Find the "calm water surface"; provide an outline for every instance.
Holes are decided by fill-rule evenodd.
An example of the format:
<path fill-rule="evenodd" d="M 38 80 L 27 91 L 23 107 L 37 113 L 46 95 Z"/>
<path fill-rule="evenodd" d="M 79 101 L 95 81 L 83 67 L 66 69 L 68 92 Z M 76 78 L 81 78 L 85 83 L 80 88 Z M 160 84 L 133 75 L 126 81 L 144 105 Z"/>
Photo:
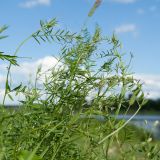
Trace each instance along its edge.
<path fill-rule="evenodd" d="M 144 130 L 148 131 L 153 134 L 154 138 L 159 139 L 160 141 L 160 116 L 156 115 L 149 115 L 151 116 L 145 115 L 137 115 L 131 120 L 130 124 L 133 124 L 138 127 L 141 128 L 146 129 Z M 118 119 L 123 119 L 127 120 L 132 116 L 130 115 L 125 115 L 127 116 L 120 115 L 119 114 Z"/>
<path fill-rule="evenodd" d="M 158 115 L 136 115 L 129 123 L 134 125 L 140 128 L 146 129 L 145 130 L 150 132 L 153 136 L 155 138 L 159 140 L 160 140 L 160 116 Z M 127 120 L 133 115 L 118 115 L 117 119 L 126 120 Z M 102 116 L 100 116 L 94 115 L 90 117 L 95 118 L 101 121 L 105 121 L 105 118 Z"/>

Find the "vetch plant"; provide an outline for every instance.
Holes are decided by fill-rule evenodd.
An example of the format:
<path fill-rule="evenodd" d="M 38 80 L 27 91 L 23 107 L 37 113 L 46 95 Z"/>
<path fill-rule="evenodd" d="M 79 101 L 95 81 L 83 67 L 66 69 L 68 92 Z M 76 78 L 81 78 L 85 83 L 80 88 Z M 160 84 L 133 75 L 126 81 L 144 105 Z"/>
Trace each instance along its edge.
<path fill-rule="evenodd" d="M 158 145 L 153 146 L 147 134 L 139 136 L 140 131 L 133 126 L 129 125 L 130 120 L 134 117 L 146 102 L 142 89 L 142 85 L 138 80 L 134 79 L 129 70 L 130 60 L 128 64 L 123 58 L 121 43 L 114 34 L 110 37 L 104 36 L 99 26 L 96 26 L 94 34 L 90 34 L 86 27 L 85 24 L 80 33 L 74 33 L 58 28 L 56 18 L 49 21 L 40 21 L 40 28 L 19 44 L 13 56 L 0 52 L 0 59 L 9 61 L 9 65 L 6 80 L 5 93 L 0 112 L 0 159 L 5 160 L 39 160 L 84 160 L 88 159 L 92 160 L 125 159 L 137 159 L 145 157 L 145 159 L 159 159 Z M 57 58 L 57 64 L 47 72 L 43 73 L 40 66 L 37 70 L 34 85 L 26 86 L 20 85 L 15 87 L 11 86 L 10 79 L 10 71 L 13 64 L 18 66 L 17 59 L 17 55 L 23 45 L 33 38 L 40 46 L 47 42 L 58 43 L 60 50 Z M 11 94 L 13 91 L 16 95 L 20 94 L 24 95 L 25 99 L 20 101 L 19 107 L 15 109 L 8 109 L 4 108 L 7 95 L 10 99 L 14 100 Z M 135 104 L 138 108 L 128 121 L 117 120 L 117 116 L 123 111 L 126 111 L 122 114 L 126 115 Z M 101 1 L 97 0 L 89 12 L 88 17 L 92 16 L 101 3 Z M 0 34 L 8 28 L 4 26 L 0 28 Z M 40 78 L 43 78 L 43 83 L 39 84 Z M 1 36 L 0 39 L 6 38 L 6 36 Z M 142 136 L 145 141 L 141 142 Z"/>
<path fill-rule="evenodd" d="M 125 129 L 130 121 L 141 108 L 146 101 L 141 90 L 142 86 L 139 80 L 134 79 L 132 75 L 129 71 L 129 63 L 124 63 L 121 44 L 114 34 L 111 38 L 102 35 L 101 29 L 97 26 L 93 35 L 86 29 L 83 28 L 79 34 L 63 30 L 56 27 L 57 21 L 54 19 L 48 22 L 40 22 L 40 29 L 32 34 L 19 45 L 13 57 L 2 55 L 2 60 L 8 60 L 10 63 L 8 70 L 6 84 L 6 90 L 3 102 L 4 105 L 6 96 L 11 96 L 9 92 L 15 92 L 18 94 L 23 94 L 25 98 L 21 103 L 21 107 L 15 110 L 1 109 L 0 112 L 1 116 L 0 121 L 0 144 L 1 148 L 0 153 L 1 159 L 17 159 L 22 160 L 47 159 L 58 159 L 56 160 L 66 159 L 70 160 L 74 159 L 106 159 L 113 158 L 114 155 L 110 154 L 114 145 L 118 148 L 115 154 L 117 157 L 128 156 L 126 149 L 128 146 L 128 138 L 132 139 L 133 134 L 130 134 L 130 129 L 124 139 L 121 139 L 121 131 Z M 17 65 L 16 58 L 18 52 L 25 42 L 33 38 L 40 46 L 45 42 L 54 42 L 59 44 L 61 49 L 57 61 L 57 65 L 50 69 L 43 83 L 39 87 L 38 82 L 42 75 L 41 68 L 38 68 L 34 86 L 24 86 L 21 84 L 13 89 L 9 86 L 9 77 L 11 65 Z M 139 108 L 128 121 L 118 120 L 116 118 L 124 108 L 126 115 L 135 102 Z M 104 122 L 97 120 L 101 115 L 104 119 Z M 131 142 L 129 148 L 132 149 L 136 145 Z M 159 155 L 154 148 L 154 157 Z M 133 95 L 128 98 L 126 97 L 130 94 Z M 92 96 L 89 101 L 86 98 Z"/>

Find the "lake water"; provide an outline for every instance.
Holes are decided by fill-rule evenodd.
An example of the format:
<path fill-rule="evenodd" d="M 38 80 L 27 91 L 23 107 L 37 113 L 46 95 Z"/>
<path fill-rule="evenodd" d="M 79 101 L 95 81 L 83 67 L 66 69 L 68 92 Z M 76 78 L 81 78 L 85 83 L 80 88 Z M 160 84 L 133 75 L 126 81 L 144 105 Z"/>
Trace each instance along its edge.
<path fill-rule="evenodd" d="M 142 128 L 151 133 L 152 134 L 154 138 L 160 140 L 160 116 L 158 115 L 136 115 L 129 123 L 134 125 L 140 128 Z M 126 120 L 127 120 L 133 115 L 118 115 L 117 119 Z M 102 116 L 92 115 L 91 118 L 95 118 L 100 121 L 105 121 L 105 118 Z"/>
<path fill-rule="evenodd" d="M 133 124 L 138 127 L 141 128 L 146 129 L 144 130 L 148 131 L 153 134 L 153 137 L 160 140 L 160 116 L 156 115 L 149 115 L 151 116 L 145 115 L 136 115 L 130 122 L 130 124 Z M 127 120 L 131 117 L 131 115 L 127 115 L 123 116 L 124 115 L 120 115 L 119 114 L 118 119 L 122 119 Z"/>

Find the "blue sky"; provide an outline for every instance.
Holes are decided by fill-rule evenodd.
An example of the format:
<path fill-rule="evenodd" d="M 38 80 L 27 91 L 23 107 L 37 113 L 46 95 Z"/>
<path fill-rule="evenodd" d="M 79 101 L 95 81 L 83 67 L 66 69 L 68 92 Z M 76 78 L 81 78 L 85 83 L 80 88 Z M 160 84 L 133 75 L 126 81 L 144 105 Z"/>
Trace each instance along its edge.
<path fill-rule="evenodd" d="M 133 70 L 137 73 L 142 73 L 159 74 L 160 72 L 158 65 L 159 65 L 160 53 L 160 44 L 159 46 L 160 38 L 159 34 L 160 22 L 160 1 L 156 0 L 103 0 L 103 2 L 94 15 L 89 21 L 88 26 L 91 31 L 97 22 L 100 26 L 105 34 L 110 35 L 117 29 L 119 31 L 117 34 L 124 46 L 124 51 L 129 52 L 131 51 L 134 55 L 133 66 Z M 0 9 L 0 25 L 6 24 L 10 26 L 7 33 L 10 37 L 1 43 L 4 49 L 11 52 L 15 49 L 19 42 L 36 30 L 39 26 L 39 20 L 45 20 L 55 17 L 58 19 L 59 23 L 63 28 L 67 28 L 73 31 L 79 31 L 85 20 L 89 11 L 93 4 L 95 0 L 37 0 L 37 4 L 35 0 L 6 0 L 1 2 Z M 29 50 L 29 53 L 23 53 L 20 55 L 36 58 L 45 56 L 47 51 L 47 54 L 52 54 L 48 48 L 52 48 L 47 46 L 44 50 L 40 49 L 41 53 L 35 53 L 40 47 L 32 45 Z"/>
<path fill-rule="evenodd" d="M 124 48 L 122 49 L 127 53 L 132 52 L 134 56 L 132 64 L 132 70 L 139 78 L 143 79 L 146 84 L 146 90 L 154 92 L 153 96 L 158 97 L 160 90 L 160 52 L 160 0 L 103 0 L 101 5 L 96 11 L 92 18 L 90 18 L 87 24 L 90 31 L 93 31 L 96 24 L 99 24 L 104 34 L 111 35 L 114 31 L 123 44 Z M 65 29 L 68 29 L 74 32 L 79 32 L 87 17 L 89 11 L 95 1 L 93 0 L 6 0 L 0 2 L 0 26 L 5 24 L 9 26 L 9 28 L 5 33 L 10 36 L 6 39 L 0 41 L 0 50 L 10 53 L 13 53 L 17 45 L 25 38 L 39 28 L 39 20 L 47 20 L 56 17 L 59 22 L 59 26 Z M 44 44 L 40 46 L 33 41 L 31 41 L 24 46 L 18 56 L 32 57 L 32 59 L 28 59 L 26 63 L 36 63 L 39 59 L 43 59 L 52 55 L 57 54 L 56 46 L 52 44 Z M 0 79 L 4 76 L 0 70 Z M 0 61 L 0 67 L 2 71 L 2 61 Z M 22 59 L 21 61 L 26 60 L 27 59 Z"/>

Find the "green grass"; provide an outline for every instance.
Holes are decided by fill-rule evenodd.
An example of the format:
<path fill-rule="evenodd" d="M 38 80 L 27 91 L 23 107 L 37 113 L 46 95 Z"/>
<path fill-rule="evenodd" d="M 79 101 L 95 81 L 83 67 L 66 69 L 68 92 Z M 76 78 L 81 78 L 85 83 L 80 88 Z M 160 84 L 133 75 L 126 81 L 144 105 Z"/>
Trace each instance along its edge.
<path fill-rule="evenodd" d="M 74 116 L 66 122 L 64 122 L 64 118 L 60 120 L 61 118 L 53 113 L 48 113 L 44 112 L 42 113 L 32 110 L 23 108 L 15 112 L 3 111 L 3 117 L 6 117 L 1 124 L 1 128 L 3 126 L 3 138 L 3 143 L 4 145 L 2 149 L 6 152 L 2 155 L 8 159 L 14 159 L 20 156 L 24 157 L 31 154 L 36 148 L 36 155 L 40 158 L 43 154 L 45 156 L 40 159 L 49 159 L 53 153 L 51 152 L 54 148 L 54 153 L 57 152 L 54 159 L 76 159 L 96 159 L 100 160 L 107 159 L 122 159 L 122 157 L 128 159 L 133 159 L 133 157 L 140 158 L 147 157 L 149 153 L 154 151 L 154 153 L 158 152 L 159 144 L 150 137 L 144 130 L 136 128 L 135 126 L 129 125 L 125 127 L 119 132 L 107 140 L 103 144 L 98 145 L 99 140 L 105 135 L 109 134 L 114 128 L 108 121 L 104 122 L 99 121 L 95 119 L 87 119 L 89 118 L 82 119 Z M 118 121 L 114 124 L 118 126 L 120 122 Z M 154 150 L 152 151 L 151 149 L 154 145 Z M 12 152 L 14 152 L 14 158 Z M 158 155 L 155 154 L 157 158 Z M 38 144 L 38 151 L 37 149 Z"/>

